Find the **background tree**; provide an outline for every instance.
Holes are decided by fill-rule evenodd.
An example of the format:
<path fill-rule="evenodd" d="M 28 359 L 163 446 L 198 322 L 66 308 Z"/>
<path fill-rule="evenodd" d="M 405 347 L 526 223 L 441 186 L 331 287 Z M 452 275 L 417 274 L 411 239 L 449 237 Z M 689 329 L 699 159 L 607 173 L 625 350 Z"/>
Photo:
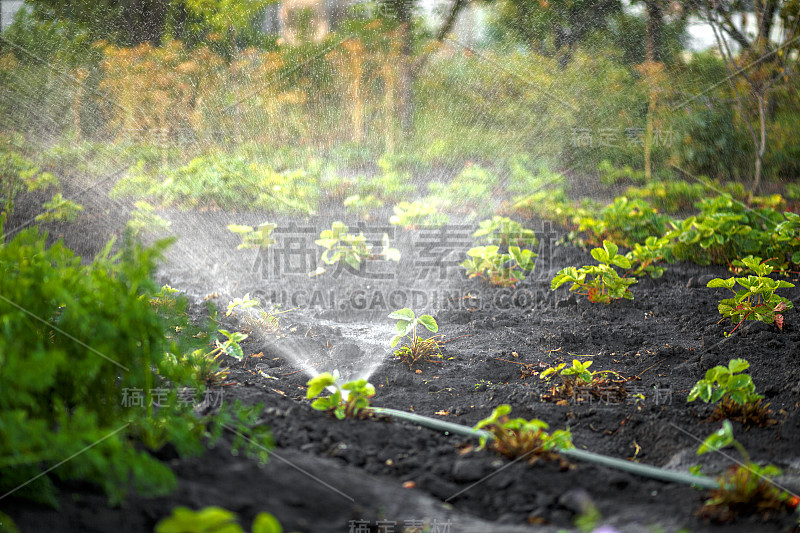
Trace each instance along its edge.
<path fill-rule="evenodd" d="M 720 53 L 728 70 L 730 83 L 736 97 L 737 106 L 754 145 L 754 172 L 750 195 L 759 191 L 762 179 L 764 157 L 768 143 L 768 126 L 771 119 L 770 96 L 779 84 L 787 82 L 796 76 L 800 18 L 800 2 L 794 1 L 785 3 L 775 0 L 756 0 L 752 1 L 755 33 L 746 32 L 748 14 L 744 9 L 749 7 L 738 1 L 724 1 L 710 0 L 702 4 L 702 13 L 713 29 Z M 738 27 L 734 18 L 739 18 L 741 23 Z"/>

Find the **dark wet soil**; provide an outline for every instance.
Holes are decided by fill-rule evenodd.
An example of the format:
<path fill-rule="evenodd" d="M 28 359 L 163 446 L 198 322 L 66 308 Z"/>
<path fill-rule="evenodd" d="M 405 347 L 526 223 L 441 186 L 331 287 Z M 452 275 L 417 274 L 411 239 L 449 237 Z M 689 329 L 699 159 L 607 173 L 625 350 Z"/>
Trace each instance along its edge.
<path fill-rule="evenodd" d="M 312 409 L 304 394 L 309 372 L 339 370 L 345 378 L 367 376 L 378 390 L 372 404 L 410 411 L 471 427 L 503 402 L 512 405 L 514 415 L 545 420 L 552 429 L 570 428 L 576 447 L 645 464 L 683 470 L 701 461 L 706 474 L 720 473 L 732 463 L 722 456 L 695 456 L 700 441 L 719 427 L 707 405 L 685 402 L 690 388 L 709 368 L 738 357 L 748 359 L 757 391 L 765 395 L 777 423 L 763 427 L 733 424 L 735 434 L 757 462 L 771 462 L 784 469 L 783 485 L 800 490 L 800 315 L 789 311 L 784 329 L 751 322 L 729 337 L 730 323 L 720 323 L 716 307 L 723 291 L 705 288 L 710 278 L 729 275 L 724 268 L 675 264 L 658 280 L 643 279 L 632 288 L 636 299 L 596 305 L 563 289 L 550 291 L 550 279 L 560 267 L 591 263 L 589 253 L 562 241 L 562 233 L 539 220 L 524 221 L 541 239 L 535 271 L 514 289 L 495 288 L 478 279 L 466 279 L 459 266 L 477 223 L 465 219 L 442 230 L 403 230 L 367 222 L 360 228 L 374 241 L 386 230 L 403 256 L 399 263 L 369 261 L 363 271 L 352 272 L 321 264 L 314 238 L 336 218 L 358 227 L 354 217 L 332 210 L 322 215 L 298 220 L 248 213 L 161 213 L 172 221 L 171 231 L 181 235 L 160 275 L 162 281 L 189 294 L 197 319 L 204 317 L 206 299 L 224 309 L 230 299 L 247 294 L 282 305 L 280 333 L 264 333 L 239 314 L 223 320 L 230 326 L 250 331 L 244 362 L 229 359 L 231 384 L 224 387 L 224 402 L 264 403 L 263 424 L 270 426 L 277 446 L 268 465 L 260 466 L 219 446 L 197 459 L 170 459 L 180 482 L 177 492 L 165 498 L 132 497 L 122 508 L 108 508 L 103 495 L 81 484 L 63 485 L 62 508 L 57 512 L 8 498 L 0 506 L 25 531 L 149 531 L 176 506 L 221 506 L 239 514 L 246 528 L 261 510 L 275 514 L 287 531 L 324 532 L 373 531 L 548 531 L 569 530 L 592 503 L 600 511 L 600 522 L 622 531 L 791 531 L 796 517 L 743 517 L 728 525 L 711 524 L 694 516 L 707 495 L 701 491 L 579 462 L 567 470 L 541 461 L 531 466 L 467 447 L 475 442 L 407 424 L 382 420 L 337 420 Z M 593 370 L 614 370 L 626 378 L 629 397 L 623 400 L 588 397 L 559 404 L 542 400 L 551 387 L 536 375 L 550 365 L 591 357 Z M 443 358 L 411 369 L 394 358 L 388 345 L 394 323 L 385 316 L 401 306 L 432 314 L 439 323 Z M 105 221 L 115 207 L 102 200 L 73 225 L 53 229 L 86 256 L 122 225 Z M 278 224 L 277 244 L 263 253 L 236 249 L 237 237 L 224 230 L 227 223 L 260 223 L 266 218 Z M 784 291 L 783 295 L 800 302 L 800 287 Z M 328 268 L 324 275 L 309 276 L 319 265 Z"/>

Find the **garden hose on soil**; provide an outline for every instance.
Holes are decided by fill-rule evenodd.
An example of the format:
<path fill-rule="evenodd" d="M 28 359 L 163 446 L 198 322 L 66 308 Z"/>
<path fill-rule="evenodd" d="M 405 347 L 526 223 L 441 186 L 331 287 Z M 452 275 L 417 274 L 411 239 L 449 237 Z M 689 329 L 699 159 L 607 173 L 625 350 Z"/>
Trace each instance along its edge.
<path fill-rule="evenodd" d="M 663 481 L 690 485 L 705 489 L 719 489 L 719 483 L 711 478 L 639 464 L 624 460 L 576 449 L 562 449 L 557 452 L 567 458 L 575 460 L 589 462 L 624 471 L 646 477 Z M 468 437 L 479 438 L 484 437 L 491 439 L 493 435 L 483 430 L 474 430 L 467 426 L 389 408 L 372 407 L 372 411 L 380 415 L 384 415 L 432 429 Z"/>

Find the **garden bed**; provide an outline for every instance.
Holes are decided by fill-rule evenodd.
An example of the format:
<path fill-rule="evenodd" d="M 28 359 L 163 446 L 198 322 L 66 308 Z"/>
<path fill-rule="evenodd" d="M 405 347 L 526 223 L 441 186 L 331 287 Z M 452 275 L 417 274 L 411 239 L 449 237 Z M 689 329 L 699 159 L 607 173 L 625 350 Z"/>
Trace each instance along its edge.
<path fill-rule="evenodd" d="M 204 300 L 212 301 L 222 312 L 231 299 L 247 294 L 281 304 L 280 331 L 267 333 L 248 325 L 241 315 L 220 316 L 223 328 L 249 331 L 243 362 L 230 358 L 228 384 L 218 389 L 223 402 L 264 403 L 263 423 L 271 427 L 276 447 L 265 467 L 218 446 L 197 459 L 180 459 L 166 448 L 160 453 L 176 470 L 180 488 L 170 496 L 156 499 L 134 496 L 121 508 L 107 508 L 105 497 L 89 485 L 63 485 L 60 511 L 51 511 L 9 498 L 0 504 L 23 531 L 70 530 L 93 531 L 149 531 L 177 505 L 199 508 L 215 504 L 238 513 L 246 528 L 259 511 L 274 513 L 287 531 L 420 531 L 513 531 L 570 529 L 580 515 L 586 525 L 592 504 L 600 513 L 595 525 L 608 524 L 620 531 L 789 531 L 797 515 L 772 518 L 741 517 L 724 528 L 694 517 L 707 495 L 696 488 L 665 483 L 585 463 L 573 463 L 566 471 L 556 463 L 513 461 L 473 448 L 478 442 L 387 419 L 339 421 L 311 408 L 304 387 L 313 372 L 340 370 L 344 378 L 367 377 L 377 392 L 371 403 L 472 426 L 504 402 L 513 406 L 513 415 L 544 420 L 552 430 L 570 428 L 576 448 L 682 471 L 701 461 L 704 475 L 719 474 L 732 463 L 718 454 L 696 458 L 697 447 L 720 423 L 707 421 L 712 408 L 685 400 L 694 383 L 710 368 L 736 358 L 748 359 L 757 391 L 764 394 L 777 423 L 763 427 L 734 424 L 734 433 L 757 462 L 771 462 L 784 470 L 783 484 L 796 492 L 800 487 L 800 327 L 796 311 L 787 312 L 783 331 L 759 322 L 746 323 L 728 338 L 729 321 L 720 323 L 717 305 L 725 291 L 705 287 L 710 278 L 730 276 L 725 268 L 672 264 L 661 279 L 642 278 L 632 289 L 635 299 L 596 305 L 563 289 L 550 291 L 550 280 L 561 267 L 591 263 L 590 254 L 562 241 L 564 234 L 541 220 L 524 221 L 540 238 L 535 271 L 515 288 L 496 288 L 479 279 L 467 279 L 458 265 L 470 245 L 474 221 L 453 221 L 443 230 L 407 230 L 371 223 L 362 227 L 371 240 L 385 231 L 402 254 L 400 262 L 369 261 L 362 273 L 334 270 L 310 277 L 319 264 L 314 239 L 335 220 L 344 220 L 357 230 L 358 221 L 331 210 L 324 216 L 299 219 L 265 217 L 278 225 L 276 244 L 262 252 L 236 249 L 237 237 L 226 230 L 226 224 L 259 224 L 264 214 L 167 212 L 172 232 L 180 236 L 158 280 L 188 293 L 193 319 L 207 318 Z M 628 379 L 629 396 L 623 400 L 590 397 L 558 403 L 543 401 L 551 386 L 537 376 L 545 368 L 576 359 L 593 361 L 593 370 L 613 370 Z M 389 344 L 395 323 L 386 316 L 402 306 L 434 315 L 444 342 L 441 361 L 410 367 L 394 359 Z M 84 241 L 84 254 L 91 248 L 81 221 L 63 231 L 66 241 Z M 789 300 L 800 301 L 799 287 L 781 291 Z"/>

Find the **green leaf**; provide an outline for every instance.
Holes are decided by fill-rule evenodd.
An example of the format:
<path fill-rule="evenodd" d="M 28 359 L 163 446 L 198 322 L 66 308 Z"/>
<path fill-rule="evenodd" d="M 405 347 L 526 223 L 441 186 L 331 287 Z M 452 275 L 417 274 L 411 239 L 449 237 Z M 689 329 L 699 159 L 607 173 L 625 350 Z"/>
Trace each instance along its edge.
<path fill-rule="evenodd" d="M 609 263 L 609 257 L 607 251 L 601 248 L 593 248 L 590 252 L 593 258 L 600 263 Z"/>
<path fill-rule="evenodd" d="M 396 329 L 400 335 L 404 335 L 408 333 L 414 322 L 410 322 L 407 320 L 399 320 L 396 325 Z"/>
<path fill-rule="evenodd" d="M 729 362 L 728 366 L 728 370 L 732 373 L 739 373 L 747 370 L 750 366 L 749 362 L 744 359 L 734 359 Z"/>
<path fill-rule="evenodd" d="M 279 521 L 271 513 L 262 512 L 257 515 L 254 520 L 252 526 L 252 533 L 283 533 L 283 529 Z"/>
<path fill-rule="evenodd" d="M 306 397 L 309 399 L 317 396 L 327 387 L 336 384 L 336 379 L 332 374 L 325 372 L 309 380 L 307 384 L 308 388 Z"/>
<path fill-rule="evenodd" d="M 717 451 L 733 443 L 733 435 L 731 423 L 727 420 L 725 420 L 722 427 L 705 439 L 701 446 L 698 448 L 697 455 L 701 455 L 710 452 Z"/>
<path fill-rule="evenodd" d="M 428 330 L 434 333 L 438 331 L 438 325 L 433 317 L 429 315 L 423 315 L 418 318 L 420 323 L 424 325 Z"/>
<path fill-rule="evenodd" d="M 203 533 L 207 532 L 232 533 L 243 533 L 242 529 L 236 522 L 236 515 L 230 511 L 217 507 L 206 507 L 197 512 L 184 507 L 175 508 L 171 516 L 160 521 L 155 528 L 155 533 Z"/>
<path fill-rule="evenodd" d="M 397 335 L 391 339 L 390 343 L 390 347 L 395 347 L 400 341 L 403 337 L 403 335 Z"/>
<path fill-rule="evenodd" d="M 408 308 L 404 308 L 399 310 L 393 311 L 387 318 L 402 320 L 412 321 L 416 318 L 414 312 Z"/>
<path fill-rule="evenodd" d="M 726 279 L 716 278 L 711 280 L 707 283 L 707 287 L 712 288 L 727 288 L 732 290 L 735 284 L 735 281 L 733 277 Z"/>

